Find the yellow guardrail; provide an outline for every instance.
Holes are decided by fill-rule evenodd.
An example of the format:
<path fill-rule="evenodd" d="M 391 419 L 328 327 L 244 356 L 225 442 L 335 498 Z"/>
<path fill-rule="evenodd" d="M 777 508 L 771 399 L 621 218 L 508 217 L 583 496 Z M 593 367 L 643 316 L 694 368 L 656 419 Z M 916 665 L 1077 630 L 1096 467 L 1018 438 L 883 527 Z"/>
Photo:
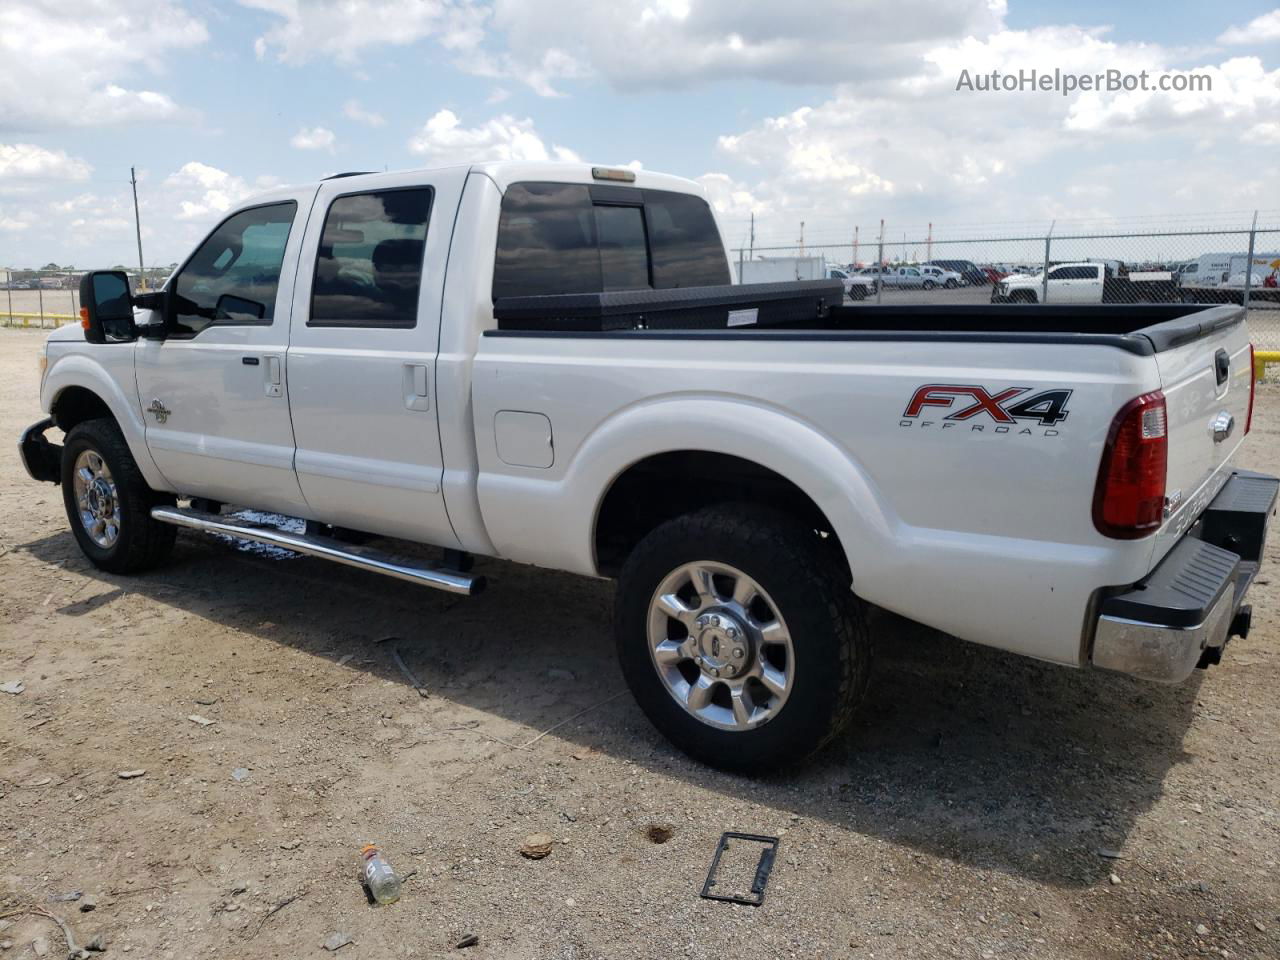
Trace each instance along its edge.
<path fill-rule="evenodd" d="M 1255 351 L 1254 356 L 1254 374 L 1256 380 L 1262 380 L 1266 374 L 1266 367 L 1272 364 L 1276 364 L 1280 365 L 1280 351 Z"/>
<path fill-rule="evenodd" d="M 26 327 L 31 325 L 30 321 L 34 320 L 41 321 L 41 325 L 48 320 L 54 321 L 54 326 L 60 326 L 66 323 L 77 322 L 81 319 L 77 315 L 33 312 L 11 312 L 0 310 L 0 318 L 6 326 L 21 326 Z M 13 323 L 14 320 L 21 320 L 20 324 Z"/>

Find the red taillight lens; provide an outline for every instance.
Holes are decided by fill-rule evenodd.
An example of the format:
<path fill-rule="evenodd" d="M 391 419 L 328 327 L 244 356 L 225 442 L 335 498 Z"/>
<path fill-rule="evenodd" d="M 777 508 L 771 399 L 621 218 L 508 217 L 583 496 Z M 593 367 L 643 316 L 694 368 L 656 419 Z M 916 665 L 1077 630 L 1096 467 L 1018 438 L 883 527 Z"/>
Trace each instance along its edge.
<path fill-rule="evenodd" d="M 1163 522 L 1168 447 L 1166 405 L 1163 393 L 1156 391 L 1138 397 L 1126 404 L 1112 422 L 1104 449 L 1094 498 L 1093 515 L 1095 527 L 1105 536 L 1124 539 L 1136 539 L 1155 531 Z"/>
<path fill-rule="evenodd" d="M 1257 369 L 1255 365 L 1255 346 L 1251 343 L 1249 349 L 1250 360 L 1249 361 L 1249 372 L 1250 392 L 1247 417 L 1246 421 L 1245 434 L 1250 433 L 1256 392 L 1257 374 Z"/>

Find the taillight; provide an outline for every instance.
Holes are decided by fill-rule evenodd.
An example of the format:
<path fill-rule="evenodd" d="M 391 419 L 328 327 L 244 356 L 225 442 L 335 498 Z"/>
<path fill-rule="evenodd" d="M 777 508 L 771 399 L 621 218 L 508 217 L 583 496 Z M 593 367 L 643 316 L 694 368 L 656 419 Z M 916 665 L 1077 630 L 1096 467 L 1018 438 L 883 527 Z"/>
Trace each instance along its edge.
<path fill-rule="evenodd" d="M 1138 397 L 1126 404 L 1111 423 L 1103 453 L 1093 503 L 1094 526 L 1105 536 L 1123 539 L 1136 539 L 1154 532 L 1163 522 L 1167 464 L 1167 421 L 1165 397 L 1161 391 L 1155 391 Z"/>
<path fill-rule="evenodd" d="M 1257 369 L 1255 365 L 1255 349 L 1252 342 L 1249 347 L 1250 360 L 1249 363 L 1249 375 L 1250 391 L 1247 416 L 1246 420 L 1245 435 L 1250 431 L 1251 427 L 1256 392 L 1257 374 Z"/>

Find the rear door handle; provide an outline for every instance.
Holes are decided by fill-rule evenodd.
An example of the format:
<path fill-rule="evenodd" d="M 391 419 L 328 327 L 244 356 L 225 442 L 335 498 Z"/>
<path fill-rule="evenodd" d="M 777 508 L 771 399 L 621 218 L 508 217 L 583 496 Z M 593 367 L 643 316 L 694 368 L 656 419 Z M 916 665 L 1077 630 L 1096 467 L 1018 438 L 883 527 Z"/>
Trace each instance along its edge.
<path fill-rule="evenodd" d="M 405 363 L 402 386 L 405 406 L 410 410 L 425 411 L 430 409 L 429 371 L 426 364 L 412 363 Z"/>
<path fill-rule="evenodd" d="M 267 397 L 282 397 L 281 359 L 276 356 L 265 356 L 266 362 L 264 372 L 264 392 Z"/>

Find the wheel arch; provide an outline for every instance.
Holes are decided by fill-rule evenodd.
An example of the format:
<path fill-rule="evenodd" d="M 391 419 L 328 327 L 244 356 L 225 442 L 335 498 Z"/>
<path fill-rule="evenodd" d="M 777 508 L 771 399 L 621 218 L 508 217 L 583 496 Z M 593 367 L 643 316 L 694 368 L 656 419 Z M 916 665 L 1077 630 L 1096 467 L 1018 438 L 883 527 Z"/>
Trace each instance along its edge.
<path fill-rule="evenodd" d="M 136 398 L 127 396 L 117 379 L 125 377 L 132 388 L 134 375 L 131 355 L 127 364 L 120 363 L 118 369 L 107 371 L 99 364 L 82 354 L 72 354 L 61 358 L 51 365 L 42 388 L 42 405 L 50 414 L 59 428 L 66 432 L 85 420 L 109 416 L 119 427 L 140 470 L 149 486 L 156 490 L 171 491 L 171 487 L 151 457 L 145 440 L 145 425 Z"/>
<path fill-rule="evenodd" d="M 609 576 L 624 549 L 663 520 L 673 505 L 680 505 L 682 497 L 670 495 L 671 479 L 694 481 L 685 496 L 695 508 L 722 501 L 759 502 L 779 507 L 829 534 L 851 576 L 856 580 L 859 568 L 892 544 L 896 522 L 860 465 L 830 437 L 788 412 L 738 398 L 685 396 L 647 403 L 619 414 L 579 447 L 565 487 L 591 493 L 583 499 L 595 500 L 587 535 L 594 573 Z M 649 501 L 636 512 L 651 523 L 618 523 L 621 505 L 629 490 L 642 490 Z M 668 481 L 657 495 L 652 492 L 654 479 Z M 666 443 L 655 448 L 653 437 L 665 437 Z"/>
<path fill-rule="evenodd" d="M 637 544 L 662 522 L 720 503 L 759 503 L 789 515 L 824 538 L 829 537 L 841 564 L 848 570 L 847 558 L 834 525 L 810 495 L 785 476 L 754 461 L 730 454 L 693 449 L 652 454 L 631 464 L 614 478 L 597 506 L 593 534 L 593 546 L 598 570 L 608 576 L 615 575 Z"/>

